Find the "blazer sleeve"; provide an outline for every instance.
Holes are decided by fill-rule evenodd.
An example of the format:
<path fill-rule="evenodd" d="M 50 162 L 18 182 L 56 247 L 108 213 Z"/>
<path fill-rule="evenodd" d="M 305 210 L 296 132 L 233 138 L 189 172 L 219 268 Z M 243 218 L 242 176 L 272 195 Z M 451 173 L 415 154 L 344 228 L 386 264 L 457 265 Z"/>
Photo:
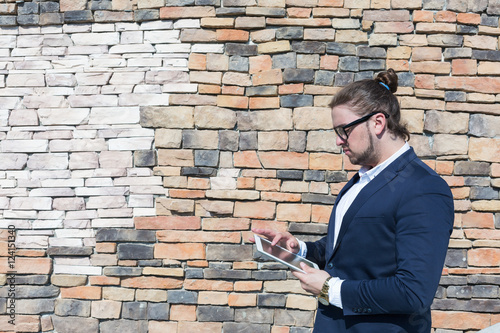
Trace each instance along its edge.
<path fill-rule="evenodd" d="M 453 228 L 454 213 L 453 200 L 450 189 L 443 179 L 436 175 L 429 175 L 415 182 L 411 188 L 405 187 L 396 212 L 395 240 L 396 272 L 391 276 L 370 280 L 345 280 L 342 285 L 341 291 L 344 315 L 415 313 L 428 308 L 432 303 L 442 272 L 450 235 Z"/>
<path fill-rule="evenodd" d="M 326 265 L 325 256 L 326 247 L 327 241 L 327 236 L 324 237 L 315 242 L 306 242 L 307 249 L 306 258 L 307 259 L 316 263 L 320 269 L 324 269 L 325 265 Z"/>

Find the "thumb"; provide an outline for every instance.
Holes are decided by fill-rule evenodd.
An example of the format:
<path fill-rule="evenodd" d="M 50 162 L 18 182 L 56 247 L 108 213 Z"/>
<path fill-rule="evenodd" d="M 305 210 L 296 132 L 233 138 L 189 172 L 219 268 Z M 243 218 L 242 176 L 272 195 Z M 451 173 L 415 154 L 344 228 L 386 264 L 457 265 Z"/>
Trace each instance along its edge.
<path fill-rule="evenodd" d="M 316 270 L 315 269 L 306 264 L 302 262 L 301 261 L 300 265 L 303 270 L 307 273 L 312 273 Z"/>

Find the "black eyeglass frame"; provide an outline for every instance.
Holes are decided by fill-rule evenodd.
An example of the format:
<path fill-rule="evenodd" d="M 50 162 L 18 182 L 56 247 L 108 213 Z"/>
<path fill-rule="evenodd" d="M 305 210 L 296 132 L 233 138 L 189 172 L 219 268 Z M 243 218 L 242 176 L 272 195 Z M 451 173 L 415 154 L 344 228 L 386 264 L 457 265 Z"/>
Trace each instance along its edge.
<path fill-rule="evenodd" d="M 347 141 L 349 136 L 348 132 L 345 130 L 347 129 L 358 124 L 365 122 L 374 115 L 381 113 L 385 116 L 386 120 L 390 115 L 384 112 L 380 111 L 375 111 L 377 112 L 372 112 L 352 122 L 342 126 L 338 126 L 333 129 L 336 133 L 342 140 Z"/>

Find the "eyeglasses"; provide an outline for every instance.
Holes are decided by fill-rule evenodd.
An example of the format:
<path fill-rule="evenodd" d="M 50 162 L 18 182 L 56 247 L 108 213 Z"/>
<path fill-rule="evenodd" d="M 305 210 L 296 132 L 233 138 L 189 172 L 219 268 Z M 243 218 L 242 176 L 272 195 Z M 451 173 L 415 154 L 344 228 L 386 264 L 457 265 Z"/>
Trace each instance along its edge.
<path fill-rule="evenodd" d="M 334 129 L 336 133 L 343 141 L 347 141 L 349 133 L 348 133 L 347 129 L 356 125 L 362 123 L 366 121 L 371 117 L 376 114 L 381 113 L 387 118 L 389 118 L 389 115 L 385 113 L 380 111 L 376 111 L 368 114 L 354 121 L 343 126 L 339 126 L 334 128 Z"/>

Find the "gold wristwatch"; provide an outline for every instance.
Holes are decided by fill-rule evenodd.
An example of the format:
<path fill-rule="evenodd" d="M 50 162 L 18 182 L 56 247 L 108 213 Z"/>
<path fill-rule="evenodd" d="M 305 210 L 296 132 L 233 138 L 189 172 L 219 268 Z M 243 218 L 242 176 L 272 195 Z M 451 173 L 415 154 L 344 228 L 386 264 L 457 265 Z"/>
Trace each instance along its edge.
<path fill-rule="evenodd" d="M 326 279 L 318 296 L 318 301 L 322 304 L 326 306 L 329 305 L 329 280 L 333 277 L 331 276 Z"/>

